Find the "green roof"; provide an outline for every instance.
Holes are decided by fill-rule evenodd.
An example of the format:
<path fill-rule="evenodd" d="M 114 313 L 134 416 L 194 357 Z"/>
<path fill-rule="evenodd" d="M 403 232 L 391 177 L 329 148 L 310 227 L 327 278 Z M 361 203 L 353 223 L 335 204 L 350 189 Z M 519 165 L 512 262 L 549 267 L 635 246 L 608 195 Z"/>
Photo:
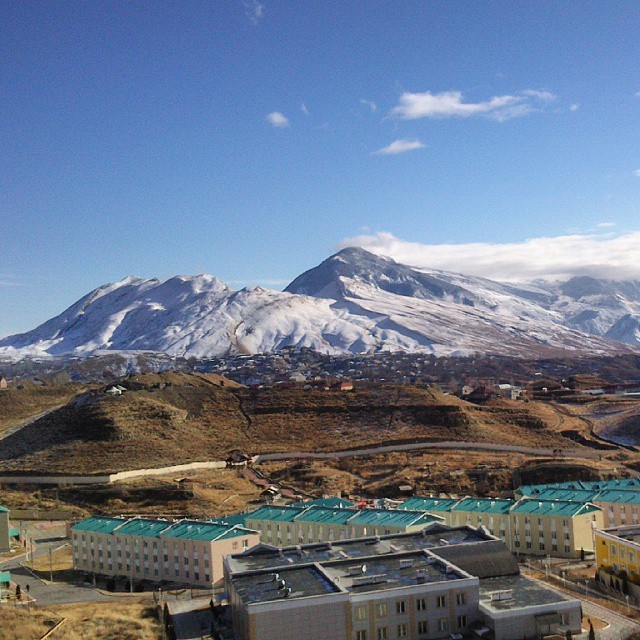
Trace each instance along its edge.
<path fill-rule="evenodd" d="M 640 504 L 640 491 L 634 490 L 614 489 L 602 490 L 596 497 L 594 501 L 601 502 L 609 502 L 625 504 Z"/>
<path fill-rule="evenodd" d="M 19 529 L 14 527 L 11 527 L 9 530 L 9 536 L 12 537 L 19 537 L 20 533 Z"/>
<path fill-rule="evenodd" d="M 120 527 L 117 532 L 118 534 L 148 537 L 156 537 L 164 530 L 169 528 L 172 524 L 170 521 L 164 520 L 157 520 L 142 518 L 132 518 Z"/>
<path fill-rule="evenodd" d="M 340 508 L 326 508 L 314 506 L 301 512 L 295 519 L 295 521 L 320 522 L 330 524 L 345 524 L 358 512 L 354 509 Z"/>
<path fill-rule="evenodd" d="M 509 513 L 510 509 L 515 505 L 515 501 L 511 499 L 472 498 L 466 498 L 459 501 L 450 511 L 460 511 L 484 513 L 499 514 Z"/>
<path fill-rule="evenodd" d="M 352 501 L 342 498 L 333 496 L 331 497 L 305 501 L 300 501 L 292 503 L 287 506 L 306 507 L 313 506 L 331 508 L 352 508 L 356 505 Z"/>
<path fill-rule="evenodd" d="M 423 511 L 444 513 L 445 512 L 450 512 L 453 506 L 461 500 L 452 498 L 430 498 L 412 497 L 407 500 L 396 508 L 403 510 Z"/>
<path fill-rule="evenodd" d="M 567 482 L 519 486 L 518 491 L 521 495 L 526 496 L 533 495 L 537 496 L 542 492 L 551 489 L 564 489 L 576 491 L 597 491 L 615 489 L 620 489 L 627 490 L 631 489 L 640 490 L 640 479 L 636 478 L 616 478 L 618 479 L 591 481 L 567 481 Z"/>
<path fill-rule="evenodd" d="M 4 572 L 0 572 L 0 583 L 6 583 L 11 582 L 11 576 L 9 571 L 2 571 Z"/>
<path fill-rule="evenodd" d="M 128 520 L 124 518 L 92 517 L 77 523 L 72 527 L 72 530 L 92 532 L 104 534 L 109 534 L 114 532 L 114 531 Z"/>
<path fill-rule="evenodd" d="M 220 517 L 212 521 L 219 524 L 237 525 L 245 526 L 247 518 L 251 517 L 255 512 L 251 512 L 247 513 L 243 513 L 233 514 Z"/>
<path fill-rule="evenodd" d="M 261 520 L 281 522 L 293 522 L 296 518 L 304 509 L 300 507 L 296 507 L 284 506 L 280 507 L 274 506 L 263 506 L 247 516 L 247 520 Z"/>
<path fill-rule="evenodd" d="M 6 508 L 1 505 L 0 506 L 0 512 L 9 512 L 9 509 Z"/>
<path fill-rule="evenodd" d="M 241 527 L 215 523 L 211 522 L 205 522 L 184 520 L 175 523 L 159 535 L 164 538 L 170 538 L 185 539 L 203 541 L 212 541 L 225 538 L 231 538 L 251 534 L 257 532 Z"/>
<path fill-rule="evenodd" d="M 570 501 L 550 500 L 539 500 L 536 498 L 523 498 L 511 509 L 511 513 L 516 514 L 553 515 L 572 517 L 586 513 L 601 510 L 600 508 L 590 503 L 582 503 Z"/>
<path fill-rule="evenodd" d="M 420 511 L 394 510 L 380 509 L 363 509 L 355 513 L 349 520 L 349 524 L 370 524 L 378 526 L 391 526 L 398 527 L 428 524 L 439 520 L 427 513 Z"/>
<path fill-rule="evenodd" d="M 524 496 L 540 500 L 559 500 L 579 502 L 587 502 L 591 501 L 600 493 L 596 490 L 556 488 L 548 488 L 542 490 L 538 493 Z"/>

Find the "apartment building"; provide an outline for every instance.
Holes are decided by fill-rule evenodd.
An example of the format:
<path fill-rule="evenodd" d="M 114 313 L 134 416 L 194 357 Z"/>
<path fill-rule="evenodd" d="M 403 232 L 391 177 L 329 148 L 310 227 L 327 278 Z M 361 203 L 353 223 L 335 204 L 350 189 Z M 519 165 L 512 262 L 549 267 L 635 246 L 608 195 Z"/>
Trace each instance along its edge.
<path fill-rule="evenodd" d="M 608 528 L 640 523 L 640 479 L 634 478 L 622 478 L 607 481 L 571 482 L 546 485 L 534 485 L 520 487 L 516 493 L 525 497 L 546 500 L 565 500 L 584 503 L 591 502 L 603 509 L 604 527 Z"/>
<path fill-rule="evenodd" d="M 636 584 L 640 584 L 640 527 L 631 525 L 598 530 L 595 532 L 596 558 L 596 564 L 597 570 L 603 570 L 608 573 L 616 574 L 626 572 L 630 581 Z"/>
<path fill-rule="evenodd" d="M 253 547 L 259 543 L 259 534 L 240 526 L 190 520 L 171 521 L 142 518 L 122 518 L 92 517 L 77 523 L 71 527 L 72 549 L 74 568 L 92 574 L 134 581 L 165 582 L 210 588 L 223 583 L 223 557 Z"/>
<path fill-rule="evenodd" d="M 559 557 L 576 558 L 583 552 L 593 552 L 593 529 L 604 527 L 603 509 L 589 502 L 576 502 L 565 500 L 535 498 L 531 497 L 518 500 L 482 498 L 463 498 L 450 505 L 448 499 L 440 499 L 436 508 L 447 509 L 439 514 L 445 516 L 445 523 L 454 526 L 466 525 L 475 527 L 483 525 L 491 534 L 501 538 L 512 552 L 527 555 L 551 555 Z M 400 505 L 399 510 L 410 504 L 416 510 L 420 505 L 429 508 L 432 499 L 413 498 Z"/>
<path fill-rule="evenodd" d="M 277 628 L 279 640 L 437 640 L 487 631 L 497 640 L 521 640 L 523 634 L 533 637 L 566 631 L 579 632 L 581 618 L 580 603 L 553 592 L 520 575 L 517 563 L 503 543 L 481 529 L 433 525 L 430 529 L 417 532 L 274 549 L 259 547 L 243 554 L 227 556 L 224 563 L 226 586 L 232 613 L 234 634 L 237 640 L 265 640 L 273 638 L 273 630 Z"/>
<path fill-rule="evenodd" d="M 519 501 L 510 509 L 512 538 L 510 547 L 513 552 L 529 555 L 549 555 L 568 558 L 578 558 L 584 552 L 594 552 L 594 529 L 604 527 L 603 510 L 594 504 L 555 500 L 524 499 Z"/>
<path fill-rule="evenodd" d="M 245 515 L 244 521 L 247 528 L 260 532 L 261 542 L 277 546 L 339 540 L 375 535 L 384 535 L 422 530 L 432 524 L 445 521 L 442 517 L 422 511 L 394 510 L 390 509 L 360 509 L 314 506 L 271 506 L 263 507 Z"/>

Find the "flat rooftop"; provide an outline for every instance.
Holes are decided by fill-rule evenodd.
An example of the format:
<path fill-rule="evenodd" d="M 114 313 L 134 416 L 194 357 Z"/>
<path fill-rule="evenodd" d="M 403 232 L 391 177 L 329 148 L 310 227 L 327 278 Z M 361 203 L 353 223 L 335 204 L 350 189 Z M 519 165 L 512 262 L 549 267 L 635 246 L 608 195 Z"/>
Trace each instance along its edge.
<path fill-rule="evenodd" d="M 626 526 L 621 526 L 604 529 L 603 532 L 609 534 L 616 536 L 621 539 L 637 543 L 640 543 L 640 526 L 636 525 L 628 525 Z"/>
<path fill-rule="evenodd" d="M 408 551 L 417 551 L 455 545 L 482 542 L 495 539 L 482 531 L 468 527 L 446 528 L 437 524 L 432 531 L 428 530 L 411 533 L 392 534 L 384 536 L 285 547 L 280 549 L 263 546 L 242 554 L 228 556 L 227 561 L 233 573 L 248 571 L 261 570 L 342 559 L 356 559 Z"/>
<path fill-rule="evenodd" d="M 549 605 L 569 601 L 570 599 L 523 575 L 511 575 L 484 579 L 480 579 L 480 605 L 494 613 L 540 605 Z"/>
<path fill-rule="evenodd" d="M 282 600 L 324 595 L 341 592 L 339 588 L 334 584 L 318 569 L 312 565 L 308 566 L 285 569 L 272 573 L 266 572 L 231 577 L 232 582 L 238 595 L 246 605 Z"/>
<path fill-rule="evenodd" d="M 470 577 L 462 571 L 423 551 L 417 551 L 412 553 L 396 554 L 386 557 L 368 558 L 364 561 L 341 561 L 323 564 L 323 569 L 337 585 L 350 592 L 359 593 L 384 590 L 431 583 L 458 580 Z"/>

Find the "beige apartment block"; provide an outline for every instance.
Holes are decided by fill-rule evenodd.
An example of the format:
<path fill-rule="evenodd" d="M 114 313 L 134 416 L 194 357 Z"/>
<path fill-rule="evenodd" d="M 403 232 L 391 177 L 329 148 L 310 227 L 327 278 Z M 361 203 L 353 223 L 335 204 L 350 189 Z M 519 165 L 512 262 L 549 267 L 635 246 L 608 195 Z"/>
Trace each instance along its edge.
<path fill-rule="evenodd" d="M 9 515 L 9 510 L 4 507 L 0 506 L 0 552 L 10 551 L 10 538 Z"/>
<path fill-rule="evenodd" d="M 136 581 L 175 583 L 209 588 L 222 585 L 223 579 L 223 560 L 225 556 L 251 548 L 259 543 L 259 534 L 243 527 L 207 522 L 184 520 L 174 522 L 141 518 L 111 518 L 93 517 L 75 524 L 71 529 L 74 568 L 91 574 Z"/>

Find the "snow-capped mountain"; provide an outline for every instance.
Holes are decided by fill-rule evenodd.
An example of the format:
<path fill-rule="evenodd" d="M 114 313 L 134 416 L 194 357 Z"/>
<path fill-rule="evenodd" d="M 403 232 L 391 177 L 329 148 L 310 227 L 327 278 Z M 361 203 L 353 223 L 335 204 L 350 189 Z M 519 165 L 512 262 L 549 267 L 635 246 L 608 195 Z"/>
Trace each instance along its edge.
<path fill-rule="evenodd" d="M 538 282 L 522 286 L 451 273 L 415 269 L 357 248 L 347 248 L 296 278 L 282 293 L 252 286 L 235 292 L 213 276 L 177 276 L 165 281 L 130 277 L 94 290 L 56 317 L 29 332 L 0 340 L 0 357 L 23 357 L 29 355 L 87 355 L 102 351 L 153 351 L 188 357 L 213 357 L 227 354 L 269 352 L 288 346 L 306 346 L 325 353 L 363 353 L 383 350 L 433 353 L 437 355 L 488 353 L 535 357 L 581 352 L 596 354 L 612 354 L 630 350 L 620 342 L 640 345 L 640 283 L 607 282 L 589 278 L 575 278 L 563 283 Z"/>

